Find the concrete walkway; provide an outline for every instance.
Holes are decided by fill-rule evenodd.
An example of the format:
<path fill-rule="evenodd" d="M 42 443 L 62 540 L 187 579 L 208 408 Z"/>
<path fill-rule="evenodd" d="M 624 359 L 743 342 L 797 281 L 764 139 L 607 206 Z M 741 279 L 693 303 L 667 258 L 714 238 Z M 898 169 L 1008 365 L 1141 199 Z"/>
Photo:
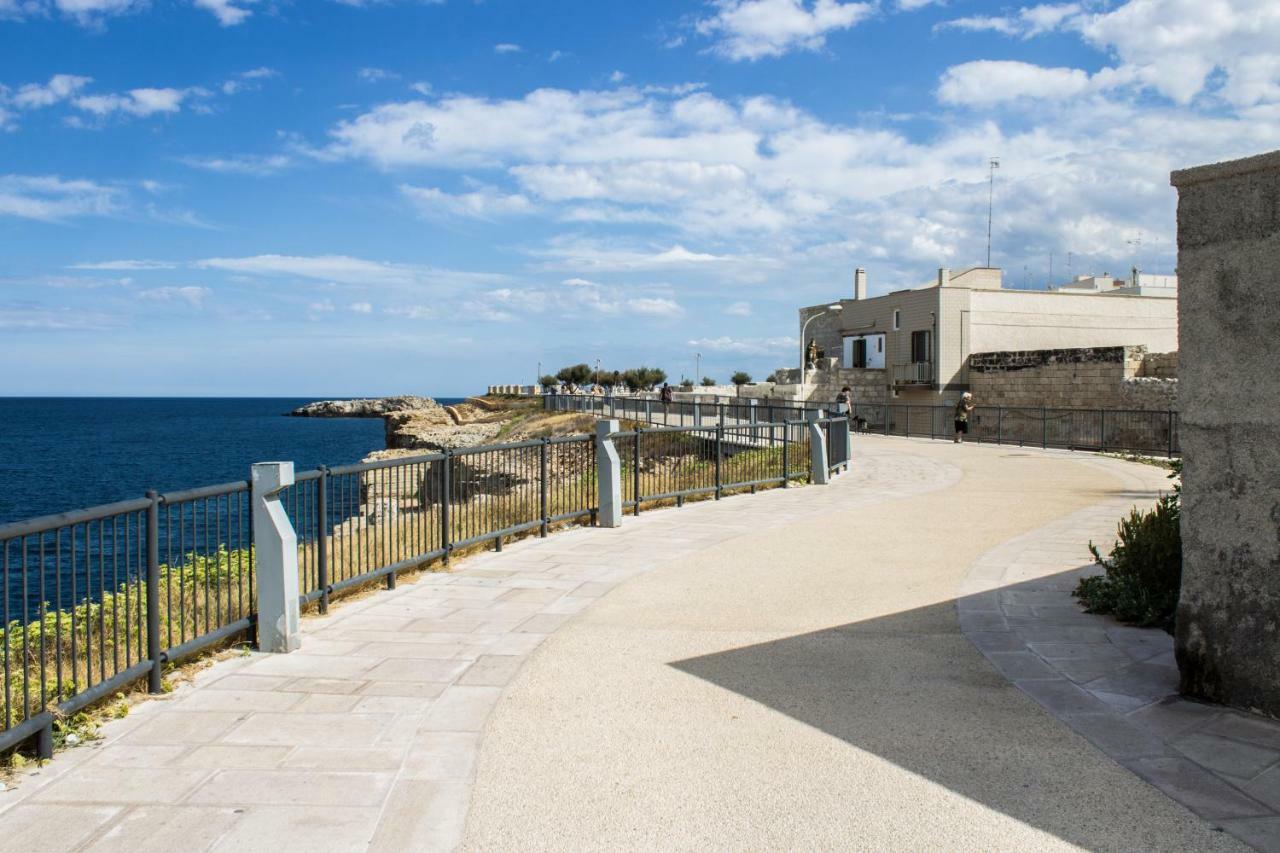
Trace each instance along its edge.
<path fill-rule="evenodd" d="M 309 620 L 303 651 L 287 656 L 252 655 L 218 664 L 169 699 L 144 703 L 93 746 L 69 751 L 0 798 L 0 850 L 306 850 L 557 849 L 1067 849 L 1237 849 L 1234 841 L 1106 757 L 994 670 L 962 633 L 954 599 L 974 563 L 1000 544 L 1100 502 L 1148 500 L 1164 482 L 1159 470 L 1058 453 L 859 436 L 855 470 L 829 487 L 782 490 L 629 517 L 618 530 L 578 530 L 468 560 L 458 570 L 336 608 L 328 618 Z"/>

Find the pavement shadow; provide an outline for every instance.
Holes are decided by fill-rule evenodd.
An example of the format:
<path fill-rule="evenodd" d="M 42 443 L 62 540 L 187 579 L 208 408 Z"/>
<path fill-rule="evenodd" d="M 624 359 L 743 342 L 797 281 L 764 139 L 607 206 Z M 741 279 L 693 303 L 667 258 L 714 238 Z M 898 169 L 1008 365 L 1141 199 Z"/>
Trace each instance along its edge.
<path fill-rule="evenodd" d="M 1034 701 L 993 668 L 962 632 L 956 615 L 965 598 L 670 663 L 672 667 L 765 705 L 1015 819 L 1087 849 L 1113 848 L 1117 842 L 1116 825 L 1098 815 L 1096 807 L 1114 794 L 1104 788 L 1108 772 L 1072 772 L 1080 765 L 1080 745 L 1066 726 L 1046 718 Z M 1001 593 L 1032 588 L 1043 595 L 1046 579 L 1001 587 Z M 1052 576 L 1058 589 L 1073 584 L 1079 573 L 1073 571 Z M 851 801 L 863 780 L 850 778 Z"/>

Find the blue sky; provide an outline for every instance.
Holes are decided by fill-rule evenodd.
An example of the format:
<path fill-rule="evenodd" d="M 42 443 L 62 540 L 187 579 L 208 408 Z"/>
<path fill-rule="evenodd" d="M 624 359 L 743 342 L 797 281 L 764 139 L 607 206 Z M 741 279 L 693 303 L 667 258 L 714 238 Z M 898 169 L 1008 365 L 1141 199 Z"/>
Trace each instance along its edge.
<path fill-rule="evenodd" d="M 1024 5 L 948 0 L 729 0 L 644 3 L 374 0 L 0 0 L 0 361 L 0 394 L 226 395 L 467 394 L 491 382 L 531 382 L 537 369 L 600 358 L 608 367 L 654 365 L 691 376 L 696 351 L 707 373 L 722 380 L 739 368 L 760 377 L 795 360 L 795 307 L 848 294 L 854 266 L 868 268 L 873 294 L 925 282 L 938 267 L 966 268 L 984 261 L 988 159 L 998 155 L 993 260 L 1016 285 L 1044 286 L 1052 254 L 1056 280 L 1072 273 L 1174 270 L 1174 168 L 1280 148 L 1280 5 L 1259 0 L 1142 0 Z"/>

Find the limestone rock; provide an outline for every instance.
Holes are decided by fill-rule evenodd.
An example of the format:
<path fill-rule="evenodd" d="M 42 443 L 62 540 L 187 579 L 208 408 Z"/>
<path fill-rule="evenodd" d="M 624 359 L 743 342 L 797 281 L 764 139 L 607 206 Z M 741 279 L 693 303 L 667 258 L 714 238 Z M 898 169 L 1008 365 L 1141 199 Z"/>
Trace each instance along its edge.
<path fill-rule="evenodd" d="M 451 422 L 443 407 L 430 398 L 414 396 L 393 396 L 391 397 L 319 401 L 307 404 L 292 411 L 289 415 L 297 417 L 360 417 L 364 418 L 381 417 L 394 412 L 414 412 L 424 419 L 434 419 L 436 423 L 447 424 Z"/>

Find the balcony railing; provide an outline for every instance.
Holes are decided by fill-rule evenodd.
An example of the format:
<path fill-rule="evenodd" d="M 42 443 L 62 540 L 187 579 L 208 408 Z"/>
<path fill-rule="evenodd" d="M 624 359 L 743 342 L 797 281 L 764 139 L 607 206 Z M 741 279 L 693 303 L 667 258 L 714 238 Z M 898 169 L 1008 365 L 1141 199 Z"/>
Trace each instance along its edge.
<path fill-rule="evenodd" d="M 925 384 L 933 382 L 933 366 L 931 362 L 915 362 L 910 364 L 894 365 L 892 369 L 893 384 L 898 385 Z"/>

